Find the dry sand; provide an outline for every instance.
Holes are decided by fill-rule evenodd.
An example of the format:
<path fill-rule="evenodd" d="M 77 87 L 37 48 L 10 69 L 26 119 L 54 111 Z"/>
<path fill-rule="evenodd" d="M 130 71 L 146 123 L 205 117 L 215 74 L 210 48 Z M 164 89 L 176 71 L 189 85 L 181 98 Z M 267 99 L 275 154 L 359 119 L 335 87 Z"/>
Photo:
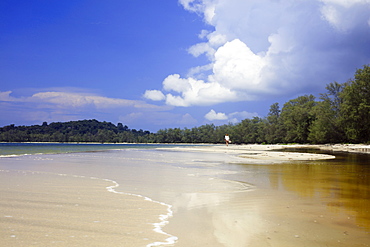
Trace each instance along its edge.
<path fill-rule="evenodd" d="M 181 147 L 171 148 L 171 149 L 179 151 L 208 152 L 217 153 L 224 153 L 232 155 L 236 155 L 239 157 L 244 158 L 243 160 L 239 160 L 240 162 L 261 163 L 270 163 L 292 161 L 318 160 L 331 159 L 335 159 L 334 155 L 306 153 L 288 152 L 284 151 L 284 152 L 275 151 L 287 148 L 315 148 L 319 149 L 319 146 L 307 145 L 256 145 L 230 145 L 228 146 L 222 145 L 186 147 Z"/>
<path fill-rule="evenodd" d="M 335 159 L 334 155 L 323 154 L 288 152 L 287 151 L 281 152 L 275 150 L 294 149 L 315 149 L 329 151 L 340 152 L 363 153 L 370 154 L 370 145 L 356 144 L 312 145 L 297 144 L 283 145 L 262 145 L 258 144 L 242 145 L 234 145 L 230 144 L 229 146 L 222 145 L 200 146 L 191 147 L 193 146 L 170 148 L 172 149 L 180 151 L 208 152 L 232 154 L 249 160 L 248 162 L 256 163 L 268 161 L 269 163 L 291 161 L 303 161 L 316 160 Z"/>

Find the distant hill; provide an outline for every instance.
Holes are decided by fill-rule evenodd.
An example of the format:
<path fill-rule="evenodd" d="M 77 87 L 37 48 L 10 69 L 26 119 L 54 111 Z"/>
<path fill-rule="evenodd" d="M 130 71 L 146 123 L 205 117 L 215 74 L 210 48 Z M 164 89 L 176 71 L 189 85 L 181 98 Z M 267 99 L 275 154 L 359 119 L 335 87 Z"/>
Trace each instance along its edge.
<path fill-rule="evenodd" d="M 13 124 L 0 128 L 0 141 L 3 142 L 96 142 L 103 143 L 107 142 L 111 143 L 134 142 L 146 142 L 148 139 L 143 137 L 152 134 L 148 131 L 130 129 L 125 125 L 118 123 L 117 126 L 109 122 L 100 122 L 94 119 L 91 120 L 85 120 L 65 122 L 54 122 L 49 124 L 45 121 L 42 125 L 22 126 L 16 126 Z"/>

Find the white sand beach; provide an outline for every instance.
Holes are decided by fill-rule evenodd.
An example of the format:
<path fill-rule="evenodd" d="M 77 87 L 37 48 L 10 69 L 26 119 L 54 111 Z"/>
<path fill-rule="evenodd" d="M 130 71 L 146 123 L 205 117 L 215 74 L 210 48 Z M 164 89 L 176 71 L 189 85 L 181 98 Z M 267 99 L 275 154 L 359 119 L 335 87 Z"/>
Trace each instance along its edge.
<path fill-rule="evenodd" d="M 332 155 L 323 154 L 305 153 L 289 152 L 285 151 L 284 152 L 275 150 L 281 150 L 285 148 L 306 148 L 309 146 L 303 145 L 291 145 L 287 146 L 279 145 L 231 145 L 227 146 L 221 145 L 212 145 L 214 146 L 192 147 L 181 147 L 171 148 L 172 150 L 183 151 L 214 153 L 223 153 L 228 154 L 239 157 L 244 159 L 235 160 L 235 157 L 232 158 L 234 162 L 268 163 L 284 162 L 289 161 L 300 161 L 333 159 L 336 157 Z"/>

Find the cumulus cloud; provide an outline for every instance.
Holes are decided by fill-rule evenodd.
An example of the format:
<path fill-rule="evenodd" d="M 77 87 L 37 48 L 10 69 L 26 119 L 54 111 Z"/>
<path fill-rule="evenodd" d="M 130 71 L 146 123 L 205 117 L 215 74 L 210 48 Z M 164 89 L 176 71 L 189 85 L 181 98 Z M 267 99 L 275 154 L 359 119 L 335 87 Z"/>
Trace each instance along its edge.
<path fill-rule="evenodd" d="M 217 113 L 215 110 L 211 109 L 204 117 L 206 119 L 210 121 L 227 121 L 232 123 L 236 123 L 239 122 L 244 119 L 248 118 L 250 119 L 254 117 L 258 117 L 258 114 L 254 112 L 253 113 L 245 111 L 239 112 L 235 112 L 228 114 L 220 112 Z"/>
<path fill-rule="evenodd" d="M 209 111 L 205 116 L 206 119 L 211 121 L 216 120 L 224 120 L 228 119 L 228 118 L 225 113 L 217 113 L 212 109 L 211 111 L 210 109 L 210 113 Z"/>
<path fill-rule="evenodd" d="M 226 43 L 216 51 L 215 56 L 215 61 L 213 67 L 213 75 L 210 76 L 210 80 L 218 83 L 226 87 L 234 89 L 248 89 L 255 88 L 255 84 L 260 84 L 260 74 L 264 64 L 263 58 L 253 53 L 247 45 L 238 39 Z"/>
<path fill-rule="evenodd" d="M 196 57 L 205 55 L 209 63 L 189 68 L 188 75 L 171 74 L 163 82 L 162 94 L 155 92 L 158 97 L 153 96 L 153 91 L 147 91 L 144 95 L 147 99 L 158 100 L 163 100 L 169 105 L 186 107 L 200 105 L 212 105 L 225 102 L 250 101 L 261 99 L 267 99 L 272 96 L 288 96 L 303 93 L 322 92 L 327 84 L 333 81 L 345 81 L 351 77 L 357 68 L 370 62 L 370 0 L 326 0 L 298 1 L 283 0 L 279 1 L 267 0 L 178 0 L 186 10 L 199 14 L 212 28 L 208 30 L 202 30 L 199 36 L 202 41 L 190 47 L 188 52 Z"/>
<path fill-rule="evenodd" d="M 237 94 L 229 89 L 216 82 L 206 82 L 202 80 L 198 80 L 191 77 L 187 78 L 181 78 L 179 74 L 170 75 L 164 80 L 163 85 L 164 90 L 170 92 L 165 95 L 167 105 L 178 106 L 185 106 L 183 107 L 194 105 L 210 105 L 226 101 L 234 101 L 238 99 Z M 147 90 L 143 96 L 149 99 L 148 95 L 152 92 Z M 181 95 L 172 94 L 177 93 Z"/>
<path fill-rule="evenodd" d="M 160 101 L 165 99 L 165 96 L 161 91 L 157 90 L 147 90 L 144 95 L 145 98 L 155 101 Z"/>

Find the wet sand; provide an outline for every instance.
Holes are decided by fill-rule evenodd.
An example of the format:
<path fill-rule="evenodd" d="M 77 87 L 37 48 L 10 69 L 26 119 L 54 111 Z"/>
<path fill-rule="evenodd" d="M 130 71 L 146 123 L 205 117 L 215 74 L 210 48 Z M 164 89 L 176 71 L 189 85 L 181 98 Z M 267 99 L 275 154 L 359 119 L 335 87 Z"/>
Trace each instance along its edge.
<path fill-rule="evenodd" d="M 228 145 L 230 146 L 219 145 L 199 147 L 182 147 L 172 148 L 173 150 L 182 151 L 202 152 L 213 153 L 224 153 L 240 157 L 244 159 L 237 162 L 265 163 L 271 163 L 302 160 L 300 161 L 317 160 L 333 159 L 336 157 L 332 155 L 321 154 L 307 153 L 285 152 L 280 152 L 275 150 L 280 150 L 286 148 L 315 148 L 320 149 L 321 146 L 305 145 L 260 145 L 254 144 L 256 145 Z"/>
<path fill-rule="evenodd" d="M 153 223 L 159 222 L 158 215 L 162 214 L 167 211 L 165 206 L 147 201 L 135 196 L 125 195 L 107 192 L 107 188 L 114 186 L 113 181 L 74 176 L 22 171 L 1 171 L 0 176 L 1 210 L 0 231 L 1 246 L 144 246 L 158 240 L 158 234 L 153 231 Z"/>
<path fill-rule="evenodd" d="M 328 207 L 329 198 L 306 197 L 280 188 L 281 181 L 274 184 L 274 177 L 265 173 L 270 164 L 283 164 L 294 160 L 307 161 L 332 159 L 332 156 L 278 152 L 279 146 L 259 145 L 233 146 L 218 145 L 155 150 L 139 150 L 86 153 L 66 155 L 38 155 L 0 160 L 0 225 L 1 229 L 0 242 L 6 246 L 188 246 L 249 246 L 253 247 L 276 246 L 370 246 L 369 229 L 358 224 L 355 213 Z M 303 179 L 295 188 L 303 185 L 307 182 Z M 245 170 L 243 164 L 251 164 Z"/>
<path fill-rule="evenodd" d="M 311 180 L 316 178 L 310 176 L 308 166 L 304 161 L 315 161 L 334 159 L 333 155 L 299 153 L 273 151 L 282 149 L 280 145 L 245 145 L 239 146 L 231 145 L 227 147 L 218 145 L 205 147 L 179 147 L 174 149 L 181 152 L 198 152 L 211 154 L 222 153 L 229 155 L 228 164 L 238 166 L 244 163 L 251 169 L 241 170 L 236 174 L 231 174 L 226 177 L 239 181 L 246 181 L 254 186 L 251 190 L 239 193 L 195 193 L 187 196 L 182 202 L 196 201 L 200 206 L 182 204 L 181 211 L 172 218 L 170 223 L 164 230 L 179 237 L 177 246 L 248 246 L 255 247 L 274 246 L 278 247 L 309 246 L 370 246 L 370 222 L 365 215 L 356 219 L 360 210 L 366 211 L 370 209 L 368 206 L 360 207 L 355 210 L 346 210 L 341 207 L 347 202 L 339 201 L 329 194 L 335 193 L 334 188 L 330 188 L 315 196 L 309 193 L 318 193 L 310 189 Z M 196 239 L 201 245 L 194 244 L 194 239 L 187 238 L 182 234 L 189 231 L 184 226 L 193 226 L 191 232 L 192 236 L 200 236 L 195 233 L 203 232 L 205 236 L 214 236 L 217 241 L 207 244 L 203 237 Z M 275 166 L 278 172 L 286 167 L 291 170 L 284 172 L 287 176 L 280 182 L 274 175 L 274 168 L 268 169 Z M 312 148 L 312 146 L 294 145 L 289 145 L 289 148 Z M 204 220 L 207 215 L 211 218 L 212 224 Z M 291 191 L 279 188 L 293 186 Z M 288 183 L 289 176 L 293 177 L 293 184 Z M 321 177 L 317 177 L 319 184 L 323 183 Z M 221 197 L 227 203 L 219 203 Z M 366 203 L 363 199 L 359 199 L 359 203 Z M 314 167 L 321 163 L 313 163 Z M 331 185 L 322 184 L 323 187 Z M 334 182 L 337 177 L 333 176 Z M 299 193 L 292 193 L 294 190 Z M 361 220 L 365 221 L 360 225 Z M 291 163 L 297 161 L 301 163 Z"/>

